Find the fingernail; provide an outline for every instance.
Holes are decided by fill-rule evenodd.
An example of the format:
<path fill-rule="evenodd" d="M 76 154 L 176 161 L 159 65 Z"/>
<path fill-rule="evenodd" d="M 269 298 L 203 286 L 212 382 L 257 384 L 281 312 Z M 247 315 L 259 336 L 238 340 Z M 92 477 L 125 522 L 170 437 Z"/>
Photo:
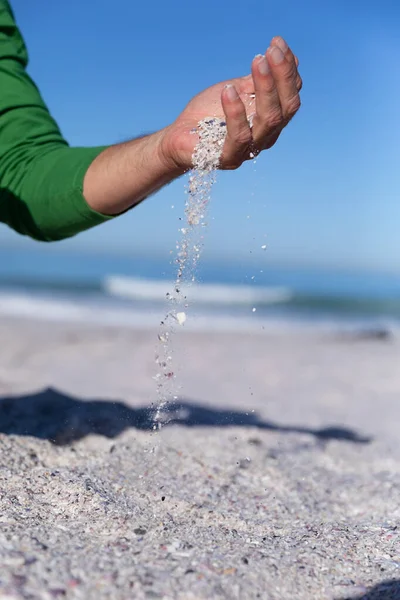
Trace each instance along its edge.
<path fill-rule="evenodd" d="M 268 74 L 270 70 L 268 62 L 265 56 L 261 55 L 257 55 L 258 60 L 257 65 L 258 69 L 261 74 L 265 76 L 268 75 Z"/>
<path fill-rule="evenodd" d="M 269 53 L 271 57 L 273 63 L 276 65 L 280 64 L 284 59 L 284 55 L 280 48 L 275 46 L 270 48 Z"/>
<path fill-rule="evenodd" d="M 284 39 L 280 37 L 277 37 L 275 40 L 276 44 L 281 50 L 284 54 L 285 54 L 288 48 L 288 46 Z"/>
<path fill-rule="evenodd" d="M 227 96 L 230 101 L 234 101 L 238 99 L 238 97 L 239 97 L 235 87 L 231 84 L 227 84 L 225 87 L 225 88 L 227 95 Z"/>

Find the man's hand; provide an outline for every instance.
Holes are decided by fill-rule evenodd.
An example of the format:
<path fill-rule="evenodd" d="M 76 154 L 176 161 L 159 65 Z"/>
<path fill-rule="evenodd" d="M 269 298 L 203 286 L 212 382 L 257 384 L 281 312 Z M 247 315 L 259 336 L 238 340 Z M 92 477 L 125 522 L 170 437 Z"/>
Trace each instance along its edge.
<path fill-rule="evenodd" d="M 221 169 L 235 169 L 255 154 L 274 145 L 283 129 L 299 109 L 302 82 L 297 69 L 298 61 L 282 38 L 277 37 L 272 40 L 271 45 L 264 56 L 260 55 L 253 60 L 251 75 L 214 85 L 196 96 L 173 124 L 154 134 L 106 149 L 95 159 L 86 172 L 83 191 L 85 199 L 91 208 L 106 215 L 114 215 L 124 212 L 181 175 L 192 167 L 192 154 L 199 138 L 191 132 L 203 118 L 214 116 L 226 120 L 227 133 L 220 164 Z M 247 120 L 252 116 L 252 128 Z"/>
<path fill-rule="evenodd" d="M 166 129 L 162 145 L 164 157 L 178 168 L 185 170 L 190 169 L 193 151 L 198 139 L 191 131 L 196 127 L 199 121 L 207 117 L 223 118 L 227 125 L 227 135 L 221 159 L 220 169 L 235 169 L 255 154 L 274 145 L 283 129 L 295 115 L 300 106 L 299 93 L 303 84 L 297 69 L 298 61 L 284 40 L 276 36 L 265 54 L 256 56 L 252 62 L 251 75 L 217 84 L 205 90 L 192 99 L 173 125 Z M 254 121 L 251 129 L 248 120 L 250 116 Z"/>

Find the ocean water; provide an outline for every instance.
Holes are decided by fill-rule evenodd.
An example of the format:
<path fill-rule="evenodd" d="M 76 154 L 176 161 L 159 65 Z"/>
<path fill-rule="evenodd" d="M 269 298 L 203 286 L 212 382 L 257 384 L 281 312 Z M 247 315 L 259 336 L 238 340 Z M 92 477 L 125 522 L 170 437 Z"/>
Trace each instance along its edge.
<path fill-rule="evenodd" d="M 400 276 L 385 274 L 357 273 L 299 269 L 282 269 L 237 262 L 220 264 L 216 261 L 212 263 L 203 262 L 198 269 L 198 283 L 185 291 L 189 301 L 188 319 L 185 328 L 264 331 L 272 328 L 317 327 L 400 330 Z M 106 324 L 121 324 L 131 327 L 157 327 L 167 308 L 166 294 L 171 291 L 176 275 L 176 268 L 169 260 L 144 258 L 138 255 L 127 256 L 93 255 L 63 251 L 39 244 L 35 250 L 0 248 L 0 316 L 33 317 L 51 321 L 76 321 Z"/>

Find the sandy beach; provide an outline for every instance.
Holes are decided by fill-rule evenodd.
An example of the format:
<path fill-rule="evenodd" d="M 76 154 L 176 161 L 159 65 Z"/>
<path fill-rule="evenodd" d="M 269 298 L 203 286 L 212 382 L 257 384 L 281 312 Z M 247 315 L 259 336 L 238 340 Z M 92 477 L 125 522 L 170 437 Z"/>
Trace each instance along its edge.
<path fill-rule="evenodd" d="M 280 334 L 184 333 L 176 339 L 176 364 L 180 364 L 181 398 L 170 414 L 170 424 L 159 433 L 152 432 L 151 409 L 155 401 L 155 331 L 7 319 L 0 321 L 0 600 L 69 598 L 78 600 L 205 599 L 331 600 L 400 598 L 399 545 L 400 441 L 398 436 L 400 379 L 400 342 L 395 339 L 344 337 L 314 331 Z"/>

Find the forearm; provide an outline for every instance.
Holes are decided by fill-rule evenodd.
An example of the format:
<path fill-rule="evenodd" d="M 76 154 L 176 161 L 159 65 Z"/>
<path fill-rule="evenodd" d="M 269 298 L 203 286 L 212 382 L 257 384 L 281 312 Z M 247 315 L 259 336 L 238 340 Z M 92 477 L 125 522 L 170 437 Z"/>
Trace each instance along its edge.
<path fill-rule="evenodd" d="M 163 139 L 167 130 L 161 131 L 129 142 L 109 147 L 98 155 L 89 167 L 84 178 L 83 193 L 88 204 L 94 211 L 107 215 L 116 215 L 124 212 L 181 175 L 183 171 L 166 158 L 163 152 Z"/>
<path fill-rule="evenodd" d="M 52 117 L 35 84 L 26 71 L 28 59 L 26 48 L 7 0 L 0 0 L 0 219 L 18 232 L 43 241 L 50 241 L 64 239 L 101 223 L 135 205 L 180 174 L 176 167 L 163 160 L 161 145 L 164 133 L 160 132 L 134 141 L 106 148 L 70 148 Z"/>
<path fill-rule="evenodd" d="M 162 143 L 166 130 L 126 143 L 104 148 L 70 148 L 61 133 L 34 83 L 26 71 L 28 59 L 26 48 L 7 0 L 0 0 L 0 219 L 18 232 L 43 241 L 50 241 L 64 239 L 101 223 L 131 208 L 182 173 L 173 162 L 167 161 L 162 151 Z"/>

